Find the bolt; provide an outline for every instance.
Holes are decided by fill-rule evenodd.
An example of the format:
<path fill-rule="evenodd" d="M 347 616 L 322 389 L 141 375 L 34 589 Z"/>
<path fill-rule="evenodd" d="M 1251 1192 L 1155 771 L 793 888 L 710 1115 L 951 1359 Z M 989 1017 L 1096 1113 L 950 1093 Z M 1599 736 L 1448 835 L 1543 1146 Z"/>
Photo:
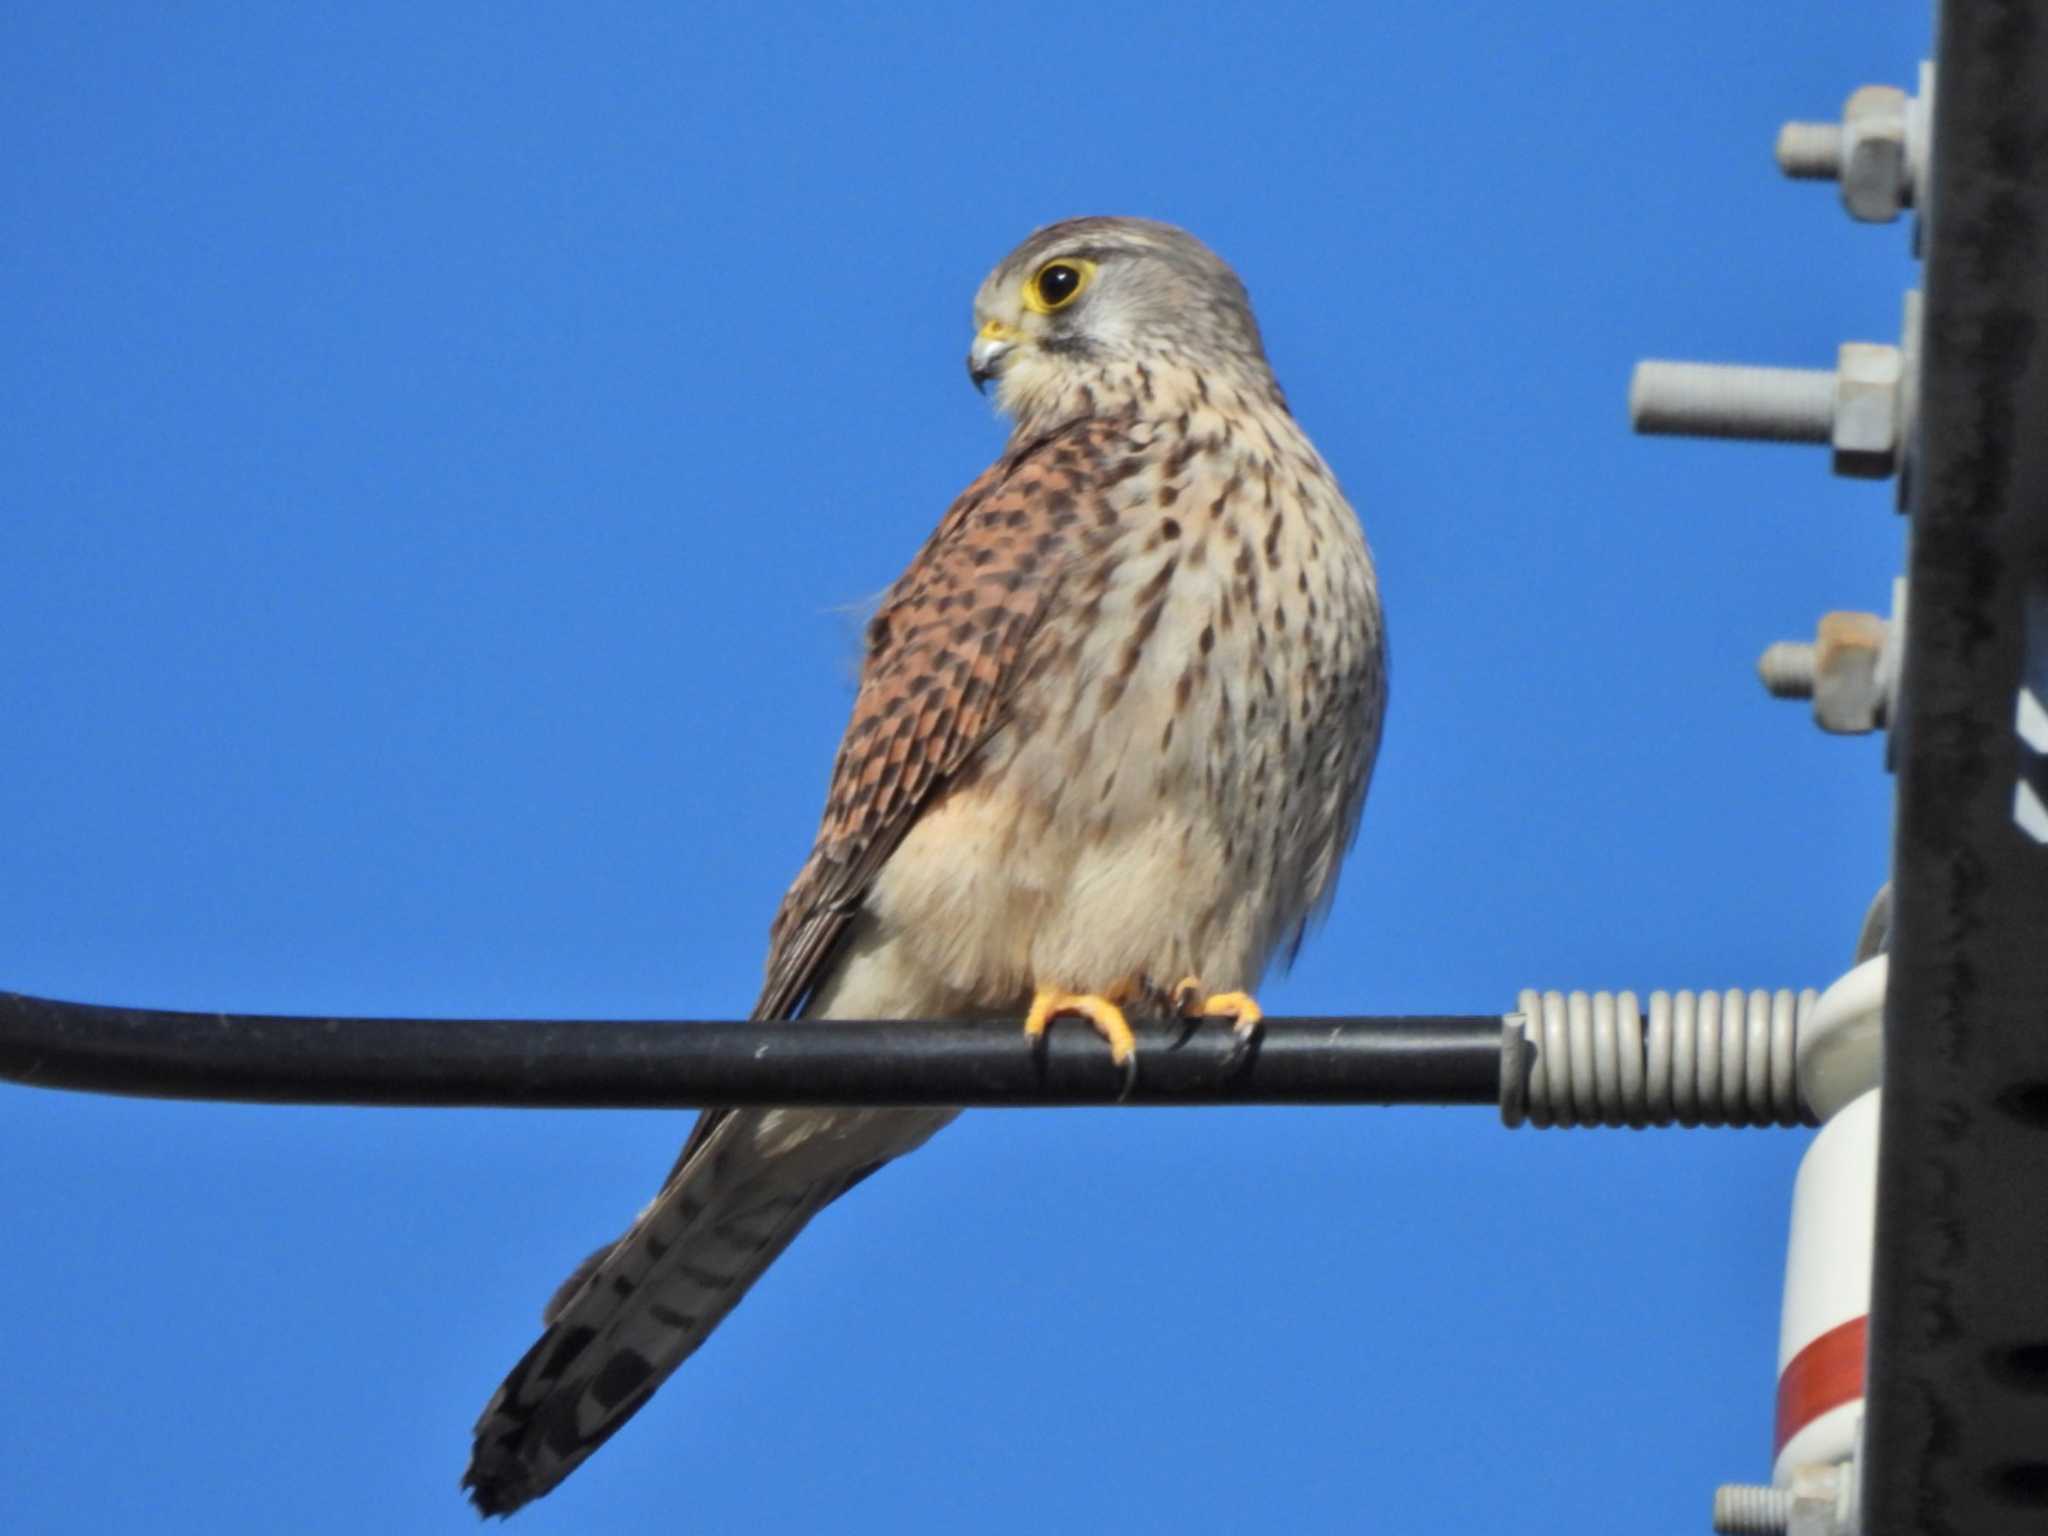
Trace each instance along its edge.
<path fill-rule="evenodd" d="M 1776 159 L 1784 174 L 1795 179 L 1837 179 L 1842 199 L 1850 216 L 1865 222 L 1889 222 L 1914 203 L 1918 174 L 1914 161 L 1925 131 L 1925 101 L 1932 82 L 1923 69 L 1922 98 L 1917 100 L 1894 86 L 1866 85 L 1849 96 L 1839 123 L 1791 122 L 1781 128 L 1776 145 Z"/>
<path fill-rule="evenodd" d="M 1775 147 L 1775 157 L 1782 172 L 1791 179 L 1827 180 L 1839 177 L 1843 156 L 1843 130 L 1839 123 L 1788 122 L 1781 128 Z"/>
<path fill-rule="evenodd" d="M 1632 425 L 1639 433 L 1831 444 L 1837 474 L 1881 479 L 1897 469 L 1904 439 L 1904 360 L 1900 349 L 1884 344 L 1851 342 L 1840 347 L 1835 371 L 1644 360 L 1636 366 L 1631 382 L 1629 404 Z"/>
<path fill-rule="evenodd" d="M 1713 1512 L 1713 1529 L 1722 1536 L 1779 1536 L 1788 1530 L 1793 1512 L 1794 1495 L 1791 1490 L 1760 1485 L 1725 1484 L 1716 1489 Z"/>
<path fill-rule="evenodd" d="M 1775 698 L 1796 699 L 1811 698 L 1814 690 L 1816 671 L 1815 648 L 1812 643 L 1784 641 L 1772 644 L 1759 658 L 1758 673 L 1768 692 Z"/>
<path fill-rule="evenodd" d="M 1768 647 L 1758 661 L 1758 674 L 1768 692 L 1777 698 L 1811 698 L 1816 723 L 1832 734 L 1864 734 L 1886 723 L 1889 711 L 1888 679 L 1884 665 L 1887 623 L 1874 613 L 1837 611 L 1822 616 L 1813 642 L 1780 641 Z"/>
<path fill-rule="evenodd" d="M 1640 433 L 1819 443 L 1831 442 L 1834 428 L 1836 379 L 1829 371 L 1674 362 L 1651 360 L 1637 364 L 1631 383 L 1629 404 L 1632 427 Z"/>

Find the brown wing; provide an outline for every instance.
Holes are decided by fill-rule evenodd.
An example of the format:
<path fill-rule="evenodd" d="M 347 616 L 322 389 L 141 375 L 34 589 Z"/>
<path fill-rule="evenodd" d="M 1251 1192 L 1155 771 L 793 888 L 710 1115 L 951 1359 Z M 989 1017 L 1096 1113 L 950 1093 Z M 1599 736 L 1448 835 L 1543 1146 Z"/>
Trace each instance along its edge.
<path fill-rule="evenodd" d="M 755 1019 L 788 1018 L 800 1009 L 873 878 L 918 817 L 1002 720 L 1021 657 L 1071 554 L 1085 537 L 1083 498 L 1124 444 L 1117 424 L 1083 420 L 1007 452 L 960 496 L 870 621 L 860 687 L 835 766 L 817 843 L 774 920 L 764 987 L 752 1014 Z"/>

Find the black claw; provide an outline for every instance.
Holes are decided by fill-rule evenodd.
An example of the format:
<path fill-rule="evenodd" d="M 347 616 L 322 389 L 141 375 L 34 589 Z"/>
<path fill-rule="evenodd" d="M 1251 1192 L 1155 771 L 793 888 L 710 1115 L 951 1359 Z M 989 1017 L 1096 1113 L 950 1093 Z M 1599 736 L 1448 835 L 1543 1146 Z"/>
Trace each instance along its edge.
<path fill-rule="evenodd" d="M 1224 1066 L 1225 1075 L 1234 1075 L 1248 1069 L 1256 1058 L 1263 1035 L 1262 1023 L 1256 1022 L 1247 1027 L 1234 1022 L 1231 1032 L 1232 1048 Z"/>

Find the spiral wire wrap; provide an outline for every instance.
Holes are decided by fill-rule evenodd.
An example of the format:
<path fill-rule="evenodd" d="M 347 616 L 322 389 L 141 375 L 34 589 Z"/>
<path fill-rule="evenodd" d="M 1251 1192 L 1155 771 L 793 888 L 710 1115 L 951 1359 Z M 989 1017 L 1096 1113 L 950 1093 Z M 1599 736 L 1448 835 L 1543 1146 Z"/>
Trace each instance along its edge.
<path fill-rule="evenodd" d="M 1798 1094 L 1795 1057 L 1798 1032 L 1819 999 L 1816 991 L 1651 992 L 1646 1013 L 1633 992 L 1523 992 L 1507 1022 L 1511 1037 L 1519 1025 L 1522 1042 L 1512 1049 L 1503 1082 L 1502 1113 L 1506 1124 L 1548 1127 L 1619 1126 L 1786 1126 L 1818 1123 Z"/>

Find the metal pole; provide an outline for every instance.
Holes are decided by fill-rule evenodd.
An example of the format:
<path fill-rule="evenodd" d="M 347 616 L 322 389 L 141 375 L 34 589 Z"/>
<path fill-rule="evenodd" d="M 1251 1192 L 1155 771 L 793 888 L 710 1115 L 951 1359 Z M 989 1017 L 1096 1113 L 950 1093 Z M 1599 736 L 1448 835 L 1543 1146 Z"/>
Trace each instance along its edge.
<path fill-rule="evenodd" d="M 1988 1536 L 2041 1529 L 2048 1518 L 2048 618 L 2048 28 L 2039 7 L 2002 0 L 1945 0 L 1941 17 L 1924 332 L 1901 716 L 1893 727 L 1898 779 L 1894 931 L 1887 1007 L 1862 1509 L 1871 1536 Z"/>

